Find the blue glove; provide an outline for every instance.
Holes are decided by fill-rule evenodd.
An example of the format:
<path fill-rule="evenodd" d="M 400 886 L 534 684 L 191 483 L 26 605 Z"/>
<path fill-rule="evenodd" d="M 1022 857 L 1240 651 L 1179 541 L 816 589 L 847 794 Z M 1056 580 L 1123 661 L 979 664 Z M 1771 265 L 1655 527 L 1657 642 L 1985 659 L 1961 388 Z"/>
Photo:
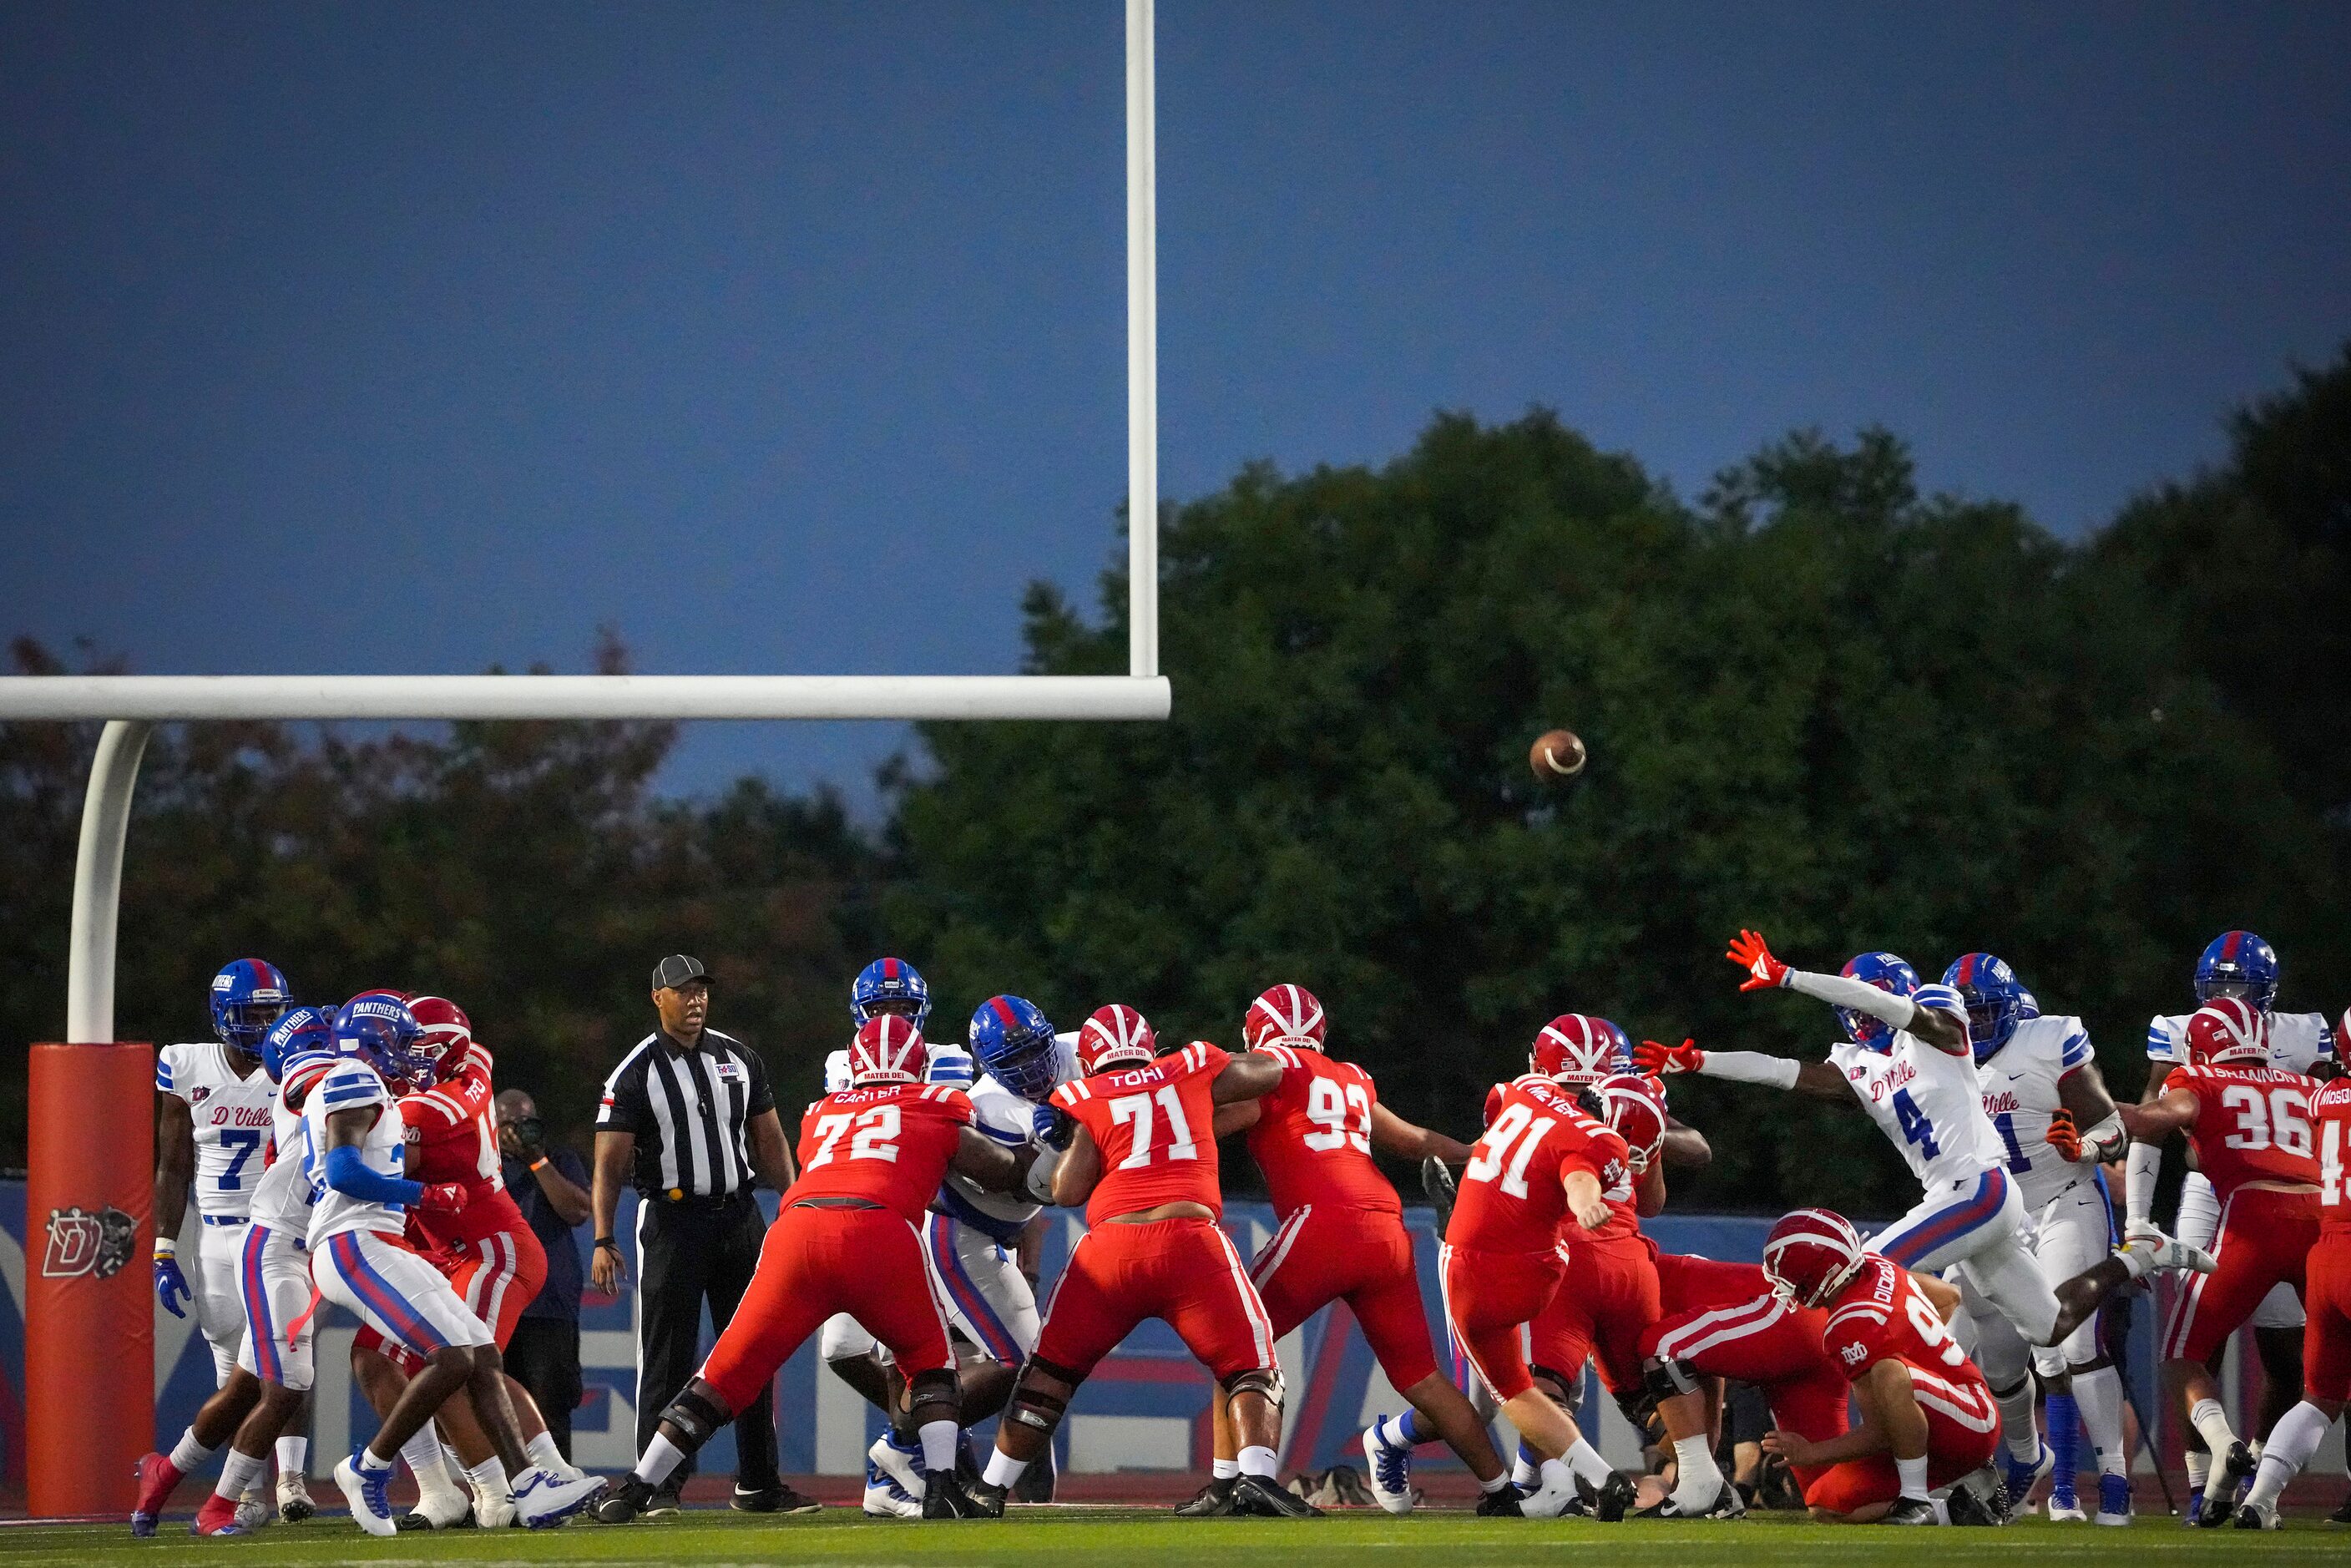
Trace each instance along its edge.
<path fill-rule="evenodd" d="M 1059 1108 L 1049 1104 L 1033 1107 L 1034 1136 L 1051 1149 L 1066 1151 L 1073 1141 L 1077 1124 L 1073 1119 Z"/>
<path fill-rule="evenodd" d="M 186 1314 L 182 1305 L 174 1302 L 175 1292 L 181 1302 L 193 1302 L 193 1294 L 173 1256 L 156 1257 L 153 1265 L 153 1277 L 155 1291 L 160 1304 L 175 1317 L 184 1318 Z"/>

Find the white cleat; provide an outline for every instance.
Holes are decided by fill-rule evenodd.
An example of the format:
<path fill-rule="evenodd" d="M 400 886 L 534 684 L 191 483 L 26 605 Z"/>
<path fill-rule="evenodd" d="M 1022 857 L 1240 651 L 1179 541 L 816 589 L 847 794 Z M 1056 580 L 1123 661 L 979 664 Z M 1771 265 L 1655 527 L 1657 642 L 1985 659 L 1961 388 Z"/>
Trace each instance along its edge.
<path fill-rule="evenodd" d="M 442 1485 L 422 1488 L 416 1503 L 407 1517 L 420 1522 L 410 1529 L 421 1527 L 435 1531 L 455 1528 L 463 1524 L 471 1510 L 471 1503 L 465 1490 L 444 1481 Z"/>
<path fill-rule="evenodd" d="M 1414 1508 L 1414 1495 L 1410 1481 L 1411 1451 L 1408 1448 L 1386 1444 L 1379 1438 L 1379 1423 L 1375 1423 L 1363 1432 L 1362 1445 L 1368 1462 L 1368 1487 L 1381 1508 L 1390 1514 L 1404 1515 Z"/>
<path fill-rule="evenodd" d="M 554 1527 L 588 1504 L 602 1490 L 602 1482 L 592 1476 L 567 1481 L 535 1467 L 526 1469 L 514 1485 L 514 1503 L 523 1522 L 533 1530 Z"/>
<path fill-rule="evenodd" d="M 492 1496 L 476 1493 L 472 1505 L 472 1511 L 476 1528 L 498 1530 L 517 1527 L 521 1521 L 518 1505 L 511 1495 Z"/>
<path fill-rule="evenodd" d="M 1571 1504 L 1580 1500 L 1580 1493 L 1572 1478 L 1563 1486 L 1541 1488 L 1528 1492 L 1521 1500 L 1520 1511 L 1523 1517 L 1548 1519 L 1560 1517 Z"/>
<path fill-rule="evenodd" d="M 2157 1232 L 2144 1232 L 2126 1241 L 2121 1250 L 2125 1255 L 2142 1260 L 2140 1267 L 2133 1270 L 2135 1279 L 2154 1271 L 2170 1270 L 2209 1274 L 2216 1270 L 2217 1261 L 2210 1253 Z"/>
<path fill-rule="evenodd" d="M 881 1518 L 920 1519 L 923 1515 L 923 1502 L 904 1491 L 891 1476 L 869 1458 L 862 1510 L 867 1517 Z"/>
<path fill-rule="evenodd" d="M 910 1497 L 919 1500 L 925 1496 L 928 1483 L 915 1456 L 893 1445 L 886 1433 L 870 1447 L 867 1455 L 869 1464 L 876 1467 Z"/>
<path fill-rule="evenodd" d="M 391 1469 L 362 1474 L 350 1457 L 339 1461 L 332 1475 L 349 1505 L 355 1523 L 370 1535 L 388 1537 L 397 1533 L 397 1524 L 391 1511 L 386 1493 L 392 1472 Z"/>
<path fill-rule="evenodd" d="M 276 1490 L 277 1515 L 281 1521 L 289 1524 L 300 1523 L 311 1518 L 316 1511 L 304 1478 L 298 1475 L 283 1475 L 278 1479 Z"/>
<path fill-rule="evenodd" d="M 2053 1522 L 2081 1522 L 2087 1521 L 2088 1515 L 2076 1498 L 2071 1501 L 2062 1500 L 2053 1494 L 2047 1504 L 2045 1516 Z"/>
<path fill-rule="evenodd" d="M 237 1503 L 235 1512 L 235 1519 L 237 1529 L 244 1533 L 253 1533 L 278 1520 L 275 1505 L 249 1493 Z"/>

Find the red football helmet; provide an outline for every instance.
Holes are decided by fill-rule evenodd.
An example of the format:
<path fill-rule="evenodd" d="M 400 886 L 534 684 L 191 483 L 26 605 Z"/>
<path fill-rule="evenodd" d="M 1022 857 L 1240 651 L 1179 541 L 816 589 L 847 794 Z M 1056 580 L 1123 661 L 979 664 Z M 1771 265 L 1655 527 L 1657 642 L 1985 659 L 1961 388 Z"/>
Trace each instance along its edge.
<path fill-rule="evenodd" d="M 1530 1050 L 1530 1071 L 1573 1088 L 1593 1084 L 1623 1070 L 1616 1037 L 1604 1020 L 1573 1013 L 1558 1016 L 1543 1027 Z"/>
<path fill-rule="evenodd" d="M 1610 1126 L 1625 1140 L 1631 1153 L 1633 1170 L 1642 1172 L 1656 1159 L 1667 1130 L 1667 1114 L 1665 1092 L 1656 1081 L 1641 1075 L 1619 1073 L 1604 1078 L 1593 1088 Z"/>
<path fill-rule="evenodd" d="M 1130 1005 L 1113 1003 L 1096 1009 L 1081 1028 L 1076 1051 L 1081 1071 L 1089 1076 L 1123 1065 L 1147 1065 L 1155 1058 L 1155 1036 L 1143 1015 Z"/>
<path fill-rule="evenodd" d="M 1270 988 L 1254 1000 L 1245 1017 L 1243 1034 L 1246 1045 L 1252 1050 L 1270 1042 L 1307 1043 L 1320 1050 L 1325 1040 L 1326 1028 L 1322 1007 L 1314 995 L 1299 985 L 1286 983 Z"/>
<path fill-rule="evenodd" d="M 2189 1018 L 2186 1030 L 2186 1049 L 2190 1063 L 2197 1066 L 2228 1064 L 2263 1066 L 2270 1062 L 2269 1018 L 2242 998 L 2229 997 L 2207 1001 Z"/>
<path fill-rule="evenodd" d="M 1762 1268 L 1775 1292 L 1800 1306 L 1817 1307 L 1825 1304 L 1859 1271 L 1867 1254 L 1851 1222 L 1834 1211 L 1807 1207 L 1784 1215 L 1771 1229 L 1763 1247 Z"/>
<path fill-rule="evenodd" d="M 422 1037 L 433 1050 L 436 1058 L 436 1076 L 445 1078 L 458 1071 L 474 1042 L 467 1015 L 455 1003 L 436 996 L 423 996 L 412 999 L 408 1007 L 422 1029 Z"/>
<path fill-rule="evenodd" d="M 927 1045 L 910 1018 L 879 1013 L 861 1026 L 847 1052 L 851 1087 L 886 1082 L 914 1083 L 921 1082 L 927 1065 Z"/>

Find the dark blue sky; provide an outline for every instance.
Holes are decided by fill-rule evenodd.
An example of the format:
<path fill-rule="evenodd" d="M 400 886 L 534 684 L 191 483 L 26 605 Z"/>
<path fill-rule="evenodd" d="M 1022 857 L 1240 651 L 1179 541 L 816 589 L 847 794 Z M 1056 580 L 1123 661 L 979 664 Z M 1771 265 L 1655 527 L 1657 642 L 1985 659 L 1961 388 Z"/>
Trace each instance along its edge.
<path fill-rule="evenodd" d="M 1120 5 L 14 5 L 0 12 L 0 632 L 90 638 L 147 672 L 471 671 L 494 662 L 581 667 L 597 622 L 615 623 L 646 670 L 950 673 L 1013 667 L 1019 584 L 1048 575 L 1091 601 L 1124 487 Z M 1440 406 L 1505 419 L 1539 402 L 1694 493 L 1713 470 L 1792 426 L 1886 423 L 1914 443 L 1928 486 L 2017 499 L 2060 531 L 2095 526 L 2134 489 L 2218 455 L 2220 414 L 2351 333 L 2351 7 L 1311 5 L 1163 3 L 1160 23 L 1163 486 L 1178 498 L 1218 486 L 1241 462 L 1384 461 Z M 666 782 L 703 790 L 744 769 L 869 794 L 865 771 L 905 733 L 878 726 L 695 727 Z"/>

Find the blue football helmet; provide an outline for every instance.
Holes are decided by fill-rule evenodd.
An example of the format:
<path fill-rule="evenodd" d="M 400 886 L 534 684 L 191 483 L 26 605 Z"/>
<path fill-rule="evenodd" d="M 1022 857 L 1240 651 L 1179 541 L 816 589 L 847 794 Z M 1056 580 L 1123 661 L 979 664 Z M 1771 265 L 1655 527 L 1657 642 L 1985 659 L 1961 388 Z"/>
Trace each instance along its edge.
<path fill-rule="evenodd" d="M 249 1055 L 258 1055 L 263 1039 L 290 1004 L 290 988 L 282 972 L 263 959 L 239 958 L 224 967 L 213 978 L 210 989 L 210 1014 L 218 1040 Z"/>
<path fill-rule="evenodd" d="M 319 1009 L 305 1006 L 289 1009 L 263 1038 L 259 1060 L 272 1082 L 282 1082 L 288 1071 L 297 1069 L 303 1061 L 329 1058 L 337 1052 L 334 1021 Z"/>
<path fill-rule="evenodd" d="M 2009 965 L 1991 953 L 1976 952 L 1964 955 L 1947 968 L 1941 982 L 1958 992 L 1967 1009 L 1970 1023 L 1970 1036 L 1975 1060 L 1981 1062 L 2005 1046 L 2024 1017 L 2023 1007 L 2026 993 Z"/>
<path fill-rule="evenodd" d="M 431 1082 L 438 1053 L 423 1037 L 422 1027 L 403 1002 L 380 992 L 357 997 L 339 1011 L 334 1028 L 339 1053 L 365 1061 L 391 1083 Z"/>
<path fill-rule="evenodd" d="M 910 1019 L 918 1031 L 923 1028 L 931 1008 L 927 984 L 913 966 L 894 957 L 883 956 L 865 966 L 852 983 L 851 1010 L 853 1021 L 860 1026 L 884 1009 Z"/>
<path fill-rule="evenodd" d="M 2227 997 L 2240 997 L 2258 1011 L 2266 1014 L 2273 1006 L 2279 974 L 2279 962 L 2273 947 L 2256 934 L 2242 930 L 2231 930 L 2215 938 L 2200 955 L 2195 973 L 2195 994 L 2199 1003 Z"/>
<path fill-rule="evenodd" d="M 1009 1091 L 1033 1103 L 1044 1102 L 1057 1084 L 1055 1029 L 1039 1008 L 1022 998 L 1000 995 L 989 998 L 972 1017 L 967 1047 L 987 1073 Z"/>
<path fill-rule="evenodd" d="M 1629 1038 L 1622 1028 L 1610 1020 L 1593 1016 L 1592 1021 L 1600 1027 L 1608 1040 L 1613 1074 L 1635 1074 Z"/>
<path fill-rule="evenodd" d="M 1919 988 L 1915 970 L 1907 961 L 1889 952 L 1876 950 L 1856 955 L 1841 968 L 1841 975 L 1903 998 L 1912 997 Z M 1891 1051 L 1893 1031 L 1888 1024 L 1868 1014 L 1838 1006 L 1834 1009 L 1851 1040 L 1875 1051 Z"/>

